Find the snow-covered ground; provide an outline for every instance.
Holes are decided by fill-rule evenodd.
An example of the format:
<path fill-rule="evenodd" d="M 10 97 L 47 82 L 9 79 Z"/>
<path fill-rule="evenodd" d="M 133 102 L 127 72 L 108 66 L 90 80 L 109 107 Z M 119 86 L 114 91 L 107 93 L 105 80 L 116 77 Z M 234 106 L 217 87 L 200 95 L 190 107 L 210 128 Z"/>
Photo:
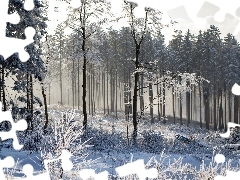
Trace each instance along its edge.
<path fill-rule="evenodd" d="M 74 169 L 73 173 L 68 173 L 67 179 L 81 179 L 76 177 L 76 173 L 82 168 L 88 168 L 95 169 L 96 173 L 106 170 L 112 175 L 111 179 L 116 178 L 115 168 L 142 158 L 147 168 L 154 167 L 158 169 L 159 175 L 159 179 L 182 179 L 186 176 L 187 179 L 207 179 L 216 175 L 216 172 L 224 174 L 226 168 L 230 170 L 239 170 L 239 157 L 237 148 L 231 149 L 225 145 L 232 141 L 220 137 L 218 132 L 211 132 L 201 129 L 192 122 L 190 127 L 182 126 L 178 124 L 173 124 L 170 120 L 165 124 L 162 122 L 156 122 L 152 125 L 147 118 L 139 122 L 139 127 L 137 141 L 135 145 L 131 139 L 132 125 L 130 121 L 128 125 L 129 133 L 129 141 L 126 134 L 127 124 L 120 112 L 118 118 L 111 116 L 103 116 L 100 111 L 95 117 L 89 117 L 88 130 L 85 134 L 80 137 L 83 141 L 92 138 L 87 144 L 94 145 L 85 149 L 81 154 L 87 158 L 78 159 L 81 153 L 71 158 L 73 163 L 82 165 Z M 22 169 L 23 164 L 31 164 L 34 168 L 36 174 L 44 170 L 42 163 L 42 158 L 40 153 L 27 151 L 16 151 L 9 147 L 5 144 L 0 153 L 1 159 L 11 155 L 17 162 L 14 168 L 5 169 L 5 173 L 17 179 L 24 176 Z M 222 164 L 217 164 L 214 160 L 214 156 L 219 153 L 226 155 L 226 161 Z M 52 113 L 52 118 L 61 119 L 61 114 L 58 109 L 52 109 L 50 113 Z M 81 123 L 81 117 L 77 112 L 73 119 Z M 74 143 L 79 143 L 79 140 Z"/>

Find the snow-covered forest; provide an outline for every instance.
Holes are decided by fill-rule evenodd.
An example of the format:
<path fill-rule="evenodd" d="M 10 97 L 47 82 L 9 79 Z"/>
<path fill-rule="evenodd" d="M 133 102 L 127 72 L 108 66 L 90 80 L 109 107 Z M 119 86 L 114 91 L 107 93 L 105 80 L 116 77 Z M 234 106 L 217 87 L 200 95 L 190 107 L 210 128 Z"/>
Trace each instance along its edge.
<path fill-rule="evenodd" d="M 27 26 L 35 27 L 34 43 L 25 48 L 30 55 L 30 59 L 26 62 L 21 62 L 17 53 L 5 60 L 0 55 L 0 100 L 3 105 L 3 111 L 10 110 L 15 121 L 22 119 L 27 120 L 28 127 L 26 131 L 17 133 L 19 140 L 25 146 L 19 151 L 12 149 L 12 140 L 2 141 L 0 145 L 0 155 L 1 159 L 9 155 L 21 161 L 13 168 L 5 169 L 6 178 L 20 178 L 24 176 L 22 169 L 23 165 L 27 163 L 32 164 L 35 173 L 44 172 L 43 159 L 49 159 L 59 156 L 64 148 L 68 150 L 74 155 L 72 159 L 74 166 L 71 172 L 65 172 L 61 167 L 61 161 L 52 163 L 49 167 L 51 179 L 80 179 L 79 172 L 87 168 L 95 169 L 97 173 L 107 170 L 109 174 L 109 179 L 120 179 L 114 169 L 131 161 L 144 158 L 145 168 L 155 167 L 158 171 L 158 179 L 212 179 L 217 175 L 226 175 L 226 170 L 239 171 L 238 159 L 240 146 L 238 145 L 240 138 L 239 128 L 232 128 L 230 137 L 225 139 L 220 137 L 220 133 L 227 131 L 227 122 L 240 123 L 240 97 L 231 93 L 232 86 L 236 83 L 240 84 L 240 44 L 232 34 L 226 34 L 222 39 L 221 30 L 212 24 L 207 30 L 195 34 L 191 33 L 191 28 L 186 32 L 177 29 L 168 43 L 161 31 L 163 27 L 174 26 L 175 22 L 171 21 L 168 25 L 161 24 L 162 13 L 155 9 L 145 7 L 145 16 L 141 18 L 136 17 L 134 13 L 137 4 L 129 1 L 123 1 L 123 17 L 117 17 L 110 13 L 111 4 L 101 0 L 82 0 L 79 8 L 69 7 L 67 20 L 58 24 L 54 34 L 50 34 L 47 30 L 47 11 L 48 5 L 46 1 L 34 0 L 35 7 L 33 11 L 24 11 L 22 0 L 9 0 L 9 14 L 16 11 L 21 15 L 22 19 L 18 25 L 7 24 L 7 36 L 25 39 L 24 30 Z M 127 20 L 128 26 L 115 30 L 110 24 L 123 18 Z M 225 155 L 226 161 L 221 164 L 214 162 L 214 156 L 218 153 Z M 10 131 L 11 125 L 6 121 L 1 123 L 1 131 Z M 137 179 L 137 175 L 128 175 L 124 179 Z M 72 30 L 67 34 L 66 29 Z"/>

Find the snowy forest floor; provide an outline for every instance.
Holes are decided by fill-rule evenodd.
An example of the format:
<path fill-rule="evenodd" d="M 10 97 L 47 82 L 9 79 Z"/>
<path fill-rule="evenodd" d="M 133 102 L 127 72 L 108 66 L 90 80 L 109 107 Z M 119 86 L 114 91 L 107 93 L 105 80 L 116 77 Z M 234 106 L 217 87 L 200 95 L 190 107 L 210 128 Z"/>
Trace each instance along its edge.
<path fill-rule="evenodd" d="M 116 176 L 115 168 L 135 160 L 143 159 L 147 169 L 153 167 L 157 168 L 159 174 L 158 179 L 212 179 L 218 174 L 225 175 L 227 169 L 233 171 L 240 171 L 239 164 L 240 144 L 233 142 L 232 138 L 224 139 L 220 137 L 219 132 L 207 131 L 205 128 L 201 129 L 198 122 L 192 122 L 188 128 L 184 119 L 182 127 L 178 121 L 175 125 L 170 117 L 165 124 L 161 121 L 155 120 L 155 124 L 151 124 L 147 115 L 138 123 L 138 135 L 135 144 L 131 138 L 132 126 L 131 120 L 128 128 L 129 134 L 127 139 L 127 123 L 122 113 L 120 111 L 117 118 L 113 115 L 103 115 L 103 111 L 98 111 L 94 117 L 89 116 L 87 130 L 81 136 L 81 142 L 74 142 L 80 145 L 83 142 L 89 140 L 86 144 L 94 146 L 85 148 L 81 153 L 83 157 L 80 168 L 88 168 L 95 169 L 96 173 L 106 170 L 110 174 L 109 179 L 121 179 Z M 21 169 L 24 164 L 31 163 L 36 174 L 44 169 L 41 163 L 42 158 L 39 152 L 29 151 L 16 151 L 11 148 L 11 141 L 7 141 L 8 144 L 5 143 L 0 151 L 1 160 L 7 156 L 12 156 L 18 162 L 14 168 L 10 169 L 5 169 L 5 173 L 8 174 L 9 179 L 24 176 Z M 62 113 L 70 112 L 63 108 L 51 107 L 49 113 L 51 119 L 62 119 Z M 79 165 L 75 170 L 69 173 L 65 173 L 64 179 L 81 179 L 75 175 L 79 169 Z M 214 156 L 219 153 L 225 155 L 226 161 L 221 164 L 217 164 L 214 160 Z M 82 116 L 77 110 L 73 119 L 82 125 Z M 79 163 L 80 160 L 76 156 L 72 158 L 73 163 Z M 124 179 L 138 179 L 132 176 Z"/>

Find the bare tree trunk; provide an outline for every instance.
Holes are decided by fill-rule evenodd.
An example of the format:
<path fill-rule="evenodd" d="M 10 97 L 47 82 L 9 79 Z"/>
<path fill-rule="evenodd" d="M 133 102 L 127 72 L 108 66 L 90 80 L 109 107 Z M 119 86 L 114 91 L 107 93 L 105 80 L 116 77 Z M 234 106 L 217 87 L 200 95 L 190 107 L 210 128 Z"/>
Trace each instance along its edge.
<path fill-rule="evenodd" d="M 80 107 L 80 58 L 78 58 L 78 62 L 77 69 L 78 67 L 77 74 L 77 79 L 78 83 L 77 90 L 78 90 L 77 95 L 77 106 L 79 111 Z"/>
<path fill-rule="evenodd" d="M 220 100 L 219 111 L 219 130 L 222 130 L 224 128 L 223 119 L 223 114 L 222 99 L 222 91 L 220 88 L 219 95 Z"/>
<path fill-rule="evenodd" d="M 86 102 L 86 66 L 87 62 L 86 51 L 85 46 L 86 38 L 85 34 L 86 36 L 85 28 L 82 28 L 82 33 L 83 41 L 82 45 L 83 57 L 84 61 L 83 62 L 83 86 L 82 84 L 83 90 L 83 112 L 84 118 L 83 123 L 83 127 L 86 128 L 87 124 L 87 117 Z"/>
<path fill-rule="evenodd" d="M 90 93 L 89 91 L 90 95 L 91 100 L 90 98 L 91 110 L 91 114 L 93 118 L 93 110 L 94 112 L 93 107 L 93 96 L 94 92 L 93 85 L 94 87 L 93 82 L 94 84 L 93 77 L 93 70 L 94 68 L 92 64 L 91 66 L 90 75 L 91 73 L 90 82 L 91 80 L 90 85 L 91 85 L 90 88 Z"/>
<path fill-rule="evenodd" d="M 27 111 L 29 114 L 30 106 L 30 94 L 29 90 L 30 92 L 29 87 L 29 73 L 28 71 L 26 75 L 27 81 L 27 87 L 26 85 L 27 91 Z M 27 118 L 28 130 L 32 129 L 31 128 L 31 124 L 30 120 L 31 122 L 29 115 Z"/>
<path fill-rule="evenodd" d="M 108 58 L 107 60 L 107 106 L 108 116 L 109 114 L 109 102 L 108 98 L 109 100 L 108 96 L 109 92 L 108 91 L 109 86 L 108 79 L 108 69 L 109 67 L 108 62 Z"/>
<path fill-rule="evenodd" d="M 129 103 L 128 94 L 129 94 L 127 85 L 126 80 L 126 73 L 124 73 L 124 104 L 125 112 L 126 128 L 127 134 L 128 144 L 129 146 L 129 139 L 128 130 L 128 126 L 129 118 L 128 120 L 129 116 Z"/>
<path fill-rule="evenodd" d="M 200 126 L 202 130 L 202 97 L 201 88 L 201 84 L 199 81 L 199 98 L 200 112 Z"/>
<path fill-rule="evenodd" d="M 234 95 L 234 123 L 238 124 L 238 96 Z"/>
<path fill-rule="evenodd" d="M 60 77 L 60 102 L 62 106 L 63 104 L 63 90 L 62 75 L 62 45 L 63 47 L 62 42 L 62 33 L 60 33 L 60 55 L 59 59 L 60 61 L 59 65 Z"/>
<path fill-rule="evenodd" d="M 119 104 L 120 102 L 119 107 L 120 111 L 122 111 L 122 84 L 119 79 Z"/>
<path fill-rule="evenodd" d="M 97 92 L 98 96 L 96 97 L 98 97 L 97 102 L 98 100 L 98 110 L 100 110 L 100 106 L 102 107 L 102 105 L 100 105 L 100 103 L 100 98 L 102 102 L 102 98 L 101 94 L 102 96 L 101 89 L 101 85 L 100 87 L 101 81 L 101 76 L 102 78 L 101 73 L 100 66 L 98 71 L 99 73 L 98 77 L 99 77 L 97 85 L 98 85 L 97 88 L 98 86 L 97 90 L 98 94 Z"/>
<path fill-rule="evenodd" d="M 134 126 L 133 135 L 134 140 L 137 136 L 137 124 L 138 126 L 137 117 L 137 95 L 138 87 L 139 73 L 140 72 L 136 71 L 134 75 L 134 86 L 133 103 L 133 128 Z M 138 45 L 136 45 L 136 53 L 135 70 L 137 70 L 138 69 L 139 65 L 139 60 L 140 46 Z"/>
<path fill-rule="evenodd" d="M 159 86 L 159 82 L 157 82 L 157 89 L 158 103 L 158 122 L 160 122 L 160 115 L 161 117 L 160 110 L 160 95 Z"/>
<path fill-rule="evenodd" d="M 210 113 L 210 124 L 213 124 L 213 119 L 214 119 L 214 113 L 213 113 L 213 109 L 215 108 L 213 106 L 214 106 L 214 98 L 213 95 L 210 96 L 210 99 L 211 101 L 209 101 L 210 103 L 209 113 Z M 212 90 L 211 91 L 212 92 Z M 213 94 L 213 93 L 212 94 Z"/>
<path fill-rule="evenodd" d="M 217 125 L 216 112 L 216 98 L 215 87 L 213 90 L 213 114 L 214 126 L 214 130 L 217 131 Z"/>
<path fill-rule="evenodd" d="M 141 95 L 140 99 L 141 105 L 140 103 L 141 112 L 141 116 L 145 115 L 144 114 L 144 99 L 143 86 L 144 86 L 143 83 L 143 73 L 141 73 Z"/>
<path fill-rule="evenodd" d="M 94 108 L 96 108 L 95 99 L 96 95 L 95 97 L 96 93 L 96 86 L 95 88 L 96 84 L 95 75 L 95 71 L 93 68 L 93 113 L 95 114 L 96 113 L 96 109 Z"/>
<path fill-rule="evenodd" d="M 175 96 L 174 87 L 172 87 L 172 101 L 173 111 L 174 125 L 176 123 L 175 112 L 175 104 L 174 100 Z"/>
<path fill-rule="evenodd" d="M 163 92 L 163 116 L 164 120 L 163 118 L 164 125 L 166 122 L 166 112 L 165 114 L 166 100 L 165 89 L 166 88 L 165 81 L 166 80 L 163 80 L 163 90 L 162 88 Z"/>
<path fill-rule="evenodd" d="M 210 115 L 209 111 L 210 109 L 209 104 L 210 106 L 209 97 L 209 89 L 210 88 L 206 87 L 204 89 L 204 99 L 205 113 L 205 117 L 206 129 L 210 130 L 209 129 L 209 125 Z"/>
<path fill-rule="evenodd" d="M 88 66 L 88 78 L 87 76 L 88 82 L 88 104 L 89 116 L 91 113 L 91 66 L 92 65 Z"/>
<path fill-rule="evenodd" d="M 231 91 L 229 91 L 228 96 L 228 106 L 229 118 L 229 122 L 233 121 L 232 120 L 232 103 L 231 99 L 232 101 Z"/>
<path fill-rule="evenodd" d="M 6 101 L 5 86 L 5 68 L 3 64 L 2 66 L 2 97 L 3 111 L 6 111 L 7 110 L 6 105 Z"/>
<path fill-rule="evenodd" d="M 27 110 L 31 109 L 30 108 L 30 103 L 29 98 L 30 100 L 29 95 L 29 76 L 28 71 L 26 76 L 27 80 Z M 29 122 L 28 121 L 28 123 L 29 123 Z"/>
<path fill-rule="evenodd" d="M 183 120 L 182 117 L 183 119 L 182 114 L 182 95 L 180 91 L 179 94 L 179 105 L 180 119 L 180 125 L 183 125 Z M 181 85 L 182 78 L 181 80 L 181 75 L 179 78 L 180 83 Z"/>
<path fill-rule="evenodd" d="M 193 108 L 193 94 L 191 90 L 190 95 L 190 121 L 194 120 L 193 119 L 193 110 L 192 112 Z M 192 87 L 192 85 L 190 86 Z M 193 88 L 191 88 L 191 89 L 192 89 Z M 194 90 L 195 90 L 195 89 L 194 88 Z"/>
<path fill-rule="evenodd" d="M 106 113 L 106 108 L 105 104 L 106 106 L 105 99 L 106 99 L 105 96 L 105 72 L 106 71 L 102 72 L 102 79 L 103 93 L 103 101 L 104 105 L 103 103 L 104 107 L 104 116 Z"/>
<path fill-rule="evenodd" d="M 72 104 L 74 110 L 74 78 L 72 76 Z"/>
<path fill-rule="evenodd" d="M 46 120 L 44 125 L 44 129 L 46 129 L 48 125 L 48 118 L 47 105 L 47 101 L 45 91 L 43 83 L 41 89 L 42 87 L 42 94 L 44 102 L 44 108 L 45 116 Z"/>
<path fill-rule="evenodd" d="M 1 66 L 0 77 L 0 83 L 1 81 L 0 90 L 0 101 L 2 101 L 2 97 L 3 85 L 2 72 L 3 74 L 3 65 L 4 67 L 3 63 Z"/>
<path fill-rule="evenodd" d="M 197 120 L 197 108 L 196 105 L 197 107 L 196 101 L 197 97 L 196 96 L 196 86 L 194 86 L 194 104 L 193 117 L 196 122 Z"/>
<path fill-rule="evenodd" d="M 111 67 L 110 74 L 110 80 L 111 94 L 110 92 L 111 96 L 111 113 L 115 112 L 114 111 L 114 97 L 115 99 L 114 92 L 115 92 L 114 89 L 115 85 L 114 80 L 114 74 L 112 69 Z"/>
<path fill-rule="evenodd" d="M 117 105 L 118 101 L 117 96 L 118 95 L 117 90 L 118 90 L 117 85 L 118 81 L 117 83 L 117 69 L 115 75 L 115 81 L 116 85 L 115 89 L 116 89 L 115 95 L 116 93 L 116 101 L 115 105 L 116 117 L 117 119 Z"/>
<path fill-rule="evenodd" d="M 224 81 L 224 92 L 225 102 L 224 106 L 225 110 L 224 109 L 225 113 L 224 111 L 225 118 L 224 116 L 225 119 L 225 121 L 224 128 L 226 132 L 227 130 L 227 95 L 226 84 Z"/>
<path fill-rule="evenodd" d="M 180 125 L 183 125 L 183 121 L 182 112 L 182 96 L 180 91 L 179 94 L 179 105 L 180 119 Z"/>
<path fill-rule="evenodd" d="M 74 90 L 75 94 L 75 99 L 74 100 L 76 107 L 78 107 L 77 104 L 78 103 L 77 100 L 77 86 L 80 86 L 80 84 L 77 84 L 77 76 L 75 76 L 74 81 L 74 86 L 75 92 Z"/>
<path fill-rule="evenodd" d="M 149 83 L 149 95 L 150 109 L 151 123 L 153 124 L 154 123 L 153 112 L 153 94 L 152 83 Z"/>
<path fill-rule="evenodd" d="M 190 92 L 186 92 L 186 108 L 187 122 L 187 127 L 189 127 L 190 121 Z M 188 85 L 190 84 L 188 83 L 187 83 Z"/>
<path fill-rule="evenodd" d="M 30 115 L 31 119 L 31 129 L 32 131 L 34 127 L 33 126 L 33 83 L 32 74 L 30 74 L 30 109 L 31 117 Z"/>

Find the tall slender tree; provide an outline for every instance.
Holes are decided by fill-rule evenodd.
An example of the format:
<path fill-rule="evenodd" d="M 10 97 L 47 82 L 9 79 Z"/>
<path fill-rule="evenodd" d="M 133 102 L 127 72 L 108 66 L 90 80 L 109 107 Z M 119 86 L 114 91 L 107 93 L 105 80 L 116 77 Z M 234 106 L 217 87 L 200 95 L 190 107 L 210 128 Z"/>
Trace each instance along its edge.
<path fill-rule="evenodd" d="M 99 28 L 102 24 L 107 22 L 106 16 L 104 15 L 109 15 L 110 9 L 111 8 L 110 3 L 100 0 L 81 0 L 79 8 L 72 9 L 72 11 L 69 17 L 69 20 L 72 28 L 75 29 L 74 27 L 79 27 L 76 29 L 78 29 L 80 36 L 82 40 L 82 47 L 81 49 L 83 58 L 82 73 L 83 77 L 82 81 L 82 90 L 83 96 L 82 95 L 83 108 L 83 113 L 84 117 L 83 122 L 83 127 L 86 128 L 87 124 L 87 104 L 86 100 L 87 90 L 87 83 L 86 78 L 87 80 L 87 69 L 88 57 L 90 48 L 87 43 L 93 35 Z"/>
<path fill-rule="evenodd" d="M 125 16 L 128 20 L 131 32 L 131 35 L 134 42 L 135 50 L 135 54 L 134 67 L 135 65 L 134 76 L 133 97 L 133 102 L 132 100 L 133 106 L 133 138 L 135 139 L 137 135 L 137 128 L 138 124 L 137 115 L 137 104 L 138 94 L 139 86 L 138 88 L 139 76 L 140 60 L 139 58 L 141 46 L 144 38 L 147 32 L 151 32 L 153 36 L 154 34 L 162 28 L 161 19 L 161 14 L 159 11 L 149 8 L 145 8 L 145 13 L 144 18 L 137 18 L 134 13 L 134 9 L 138 6 L 136 5 L 138 4 L 124 0 L 124 5 L 123 5 Z"/>

